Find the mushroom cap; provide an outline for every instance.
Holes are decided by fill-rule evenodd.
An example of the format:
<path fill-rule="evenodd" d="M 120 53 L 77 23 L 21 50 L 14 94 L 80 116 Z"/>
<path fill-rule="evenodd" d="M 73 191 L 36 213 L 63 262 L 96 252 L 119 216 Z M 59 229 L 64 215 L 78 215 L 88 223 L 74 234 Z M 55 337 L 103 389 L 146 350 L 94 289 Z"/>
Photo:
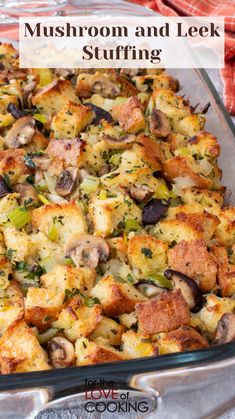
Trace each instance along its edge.
<path fill-rule="evenodd" d="M 142 213 L 142 219 L 143 225 L 147 225 L 156 224 L 164 213 L 165 213 L 168 208 L 170 201 L 163 203 L 161 199 L 153 198 L 144 206 Z"/>
<path fill-rule="evenodd" d="M 60 336 L 58 336 L 51 339 L 48 343 L 48 347 L 49 357 L 53 366 L 56 368 L 63 368 L 68 366 L 72 364 L 74 360 L 75 356 L 75 352 L 73 344 L 65 338 Z"/>
<path fill-rule="evenodd" d="M 99 125 L 100 121 L 103 119 L 110 123 L 114 122 L 113 121 L 113 119 L 110 113 L 104 109 L 100 107 L 89 102 L 84 103 L 85 106 L 89 106 L 94 112 L 95 113 L 95 117 L 92 122 L 95 125 Z"/>
<path fill-rule="evenodd" d="M 31 116 L 24 116 L 16 121 L 8 133 L 5 139 L 6 143 L 6 145 L 10 148 L 17 148 L 22 145 L 25 145 L 31 142 L 31 141 L 36 129 L 36 123 L 33 117 Z"/>
<path fill-rule="evenodd" d="M 99 261 L 106 261 L 109 255 L 110 251 L 109 246 L 106 240 L 101 237 L 92 235 L 86 234 L 75 233 L 68 239 L 65 245 L 65 252 L 66 256 L 70 256 L 76 265 L 83 266 L 88 266 L 94 268 L 98 265 Z"/>
<path fill-rule="evenodd" d="M 78 171 L 77 168 L 73 168 L 71 169 L 66 169 L 63 171 L 61 173 L 57 180 L 55 187 L 56 192 L 61 196 L 68 196 L 72 191 L 74 187 L 76 182 L 77 172 Z"/>
<path fill-rule="evenodd" d="M 149 118 L 150 130 L 156 137 L 166 137 L 170 134 L 171 130 L 171 126 L 168 118 L 166 114 L 159 110 L 155 109 L 154 108 Z"/>
<path fill-rule="evenodd" d="M 124 135 L 118 138 L 108 135 L 104 135 L 103 138 L 103 139 L 110 149 L 126 149 L 132 146 L 133 143 L 137 141 L 136 136 L 133 134 L 126 134 L 128 135 Z"/>
<path fill-rule="evenodd" d="M 215 343 L 218 344 L 227 343 L 232 341 L 235 340 L 235 314 L 231 313 L 224 313 L 217 325 L 215 339 Z"/>

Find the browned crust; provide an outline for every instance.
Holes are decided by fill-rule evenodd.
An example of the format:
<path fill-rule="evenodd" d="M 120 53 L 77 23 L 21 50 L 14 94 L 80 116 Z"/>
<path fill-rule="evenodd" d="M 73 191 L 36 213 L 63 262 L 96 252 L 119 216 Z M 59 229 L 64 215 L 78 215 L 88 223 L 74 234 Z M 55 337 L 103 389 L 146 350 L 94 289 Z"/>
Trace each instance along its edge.
<path fill-rule="evenodd" d="M 166 345 L 168 343 L 166 342 L 177 344 L 181 352 L 186 351 L 209 347 L 208 346 L 208 343 L 205 338 L 194 329 L 189 327 L 184 326 L 176 330 L 167 333 L 161 338 Z"/>
<path fill-rule="evenodd" d="M 187 325 L 190 321 L 189 312 L 188 306 L 183 297 L 180 290 L 174 290 L 176 291 L 166 292 L 162 293 L 158 299 L 153 299 L 149 301 L 137 303 L 135 307 L 136 309 L 140 331 L 146 334 L 152 334 L 166 331 L 170 331 L 175 329 L 183 325 Z"/>
<path fill-rule="evenodd" d="M 152 167 L 156 170 L 161 170 L 161 164 L 164 160 L 164 156 L 162 151 L 161 148 L 158 143 L 149 137 L 145 135 L 142 135 L 138 137 L 138 143 L 140 143 L 143 147 L 143 158 L 149 162 Z"/>
<path fill-rule="evenodd" d="M 235 292 L 235 265 L 229 264 L 227 252 L 225 247 L 219 247 L 215 246 L 213 249 L 214 254 L 216 258 L 218 266 L 218 279 L 219 287 L 222 297 L 228 297 L 232 296 Z"/>
<path fill-rule="evenodd" d="M 11 174 L 11 179 L 15 182 L 23 175 L 25 175 L 30 174 L 31 170 L 27 167 L 24 161 L 25 150 L 21 149 L 8 149 L 6 150 L 1 150 L 0 153 L 0 174 Z"/>
<path fill-rule="evenodd" d="M 199 286 L 203 292 L 210 292 L 216 288 L 216 283 L 217 265 L 215 259 L 212 254 L 207 251 L 207 247 L 203 239 L 188 241 L 183 241 L 178 244 L 168 251 L 168 256 L 169 266 L 173 269 L 181 272 L 199 281 Z"/>
<path fill-rule="evenodd" d="M 38 329 L 42 330 L 46 329 L 50 327 L 52 322 L 57 319 L 62 307 L 55 308 L 51 307 L 44 307 L 36 306 L 34 307 L 26 308 L 25 313 L 25 321 L 30 324 L 32 324 L 38 328 Z"/>

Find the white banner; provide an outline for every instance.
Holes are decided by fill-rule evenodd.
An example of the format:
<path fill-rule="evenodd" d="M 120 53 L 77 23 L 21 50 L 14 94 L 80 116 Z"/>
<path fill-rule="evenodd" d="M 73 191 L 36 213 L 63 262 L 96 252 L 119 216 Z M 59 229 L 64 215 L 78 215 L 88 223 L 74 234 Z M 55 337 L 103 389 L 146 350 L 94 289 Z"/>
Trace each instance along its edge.
<path fill-rule="evenodd" d="M 153 68 L 157 67 L 174 68 L 224 68 L 224 18 L 219 17 L 153 17 L 115 16 L 111 17 L 89 16 L 81 16 L 79 17 L 20 17 L 20 67 L 25 68 L 72 68 Z"/>

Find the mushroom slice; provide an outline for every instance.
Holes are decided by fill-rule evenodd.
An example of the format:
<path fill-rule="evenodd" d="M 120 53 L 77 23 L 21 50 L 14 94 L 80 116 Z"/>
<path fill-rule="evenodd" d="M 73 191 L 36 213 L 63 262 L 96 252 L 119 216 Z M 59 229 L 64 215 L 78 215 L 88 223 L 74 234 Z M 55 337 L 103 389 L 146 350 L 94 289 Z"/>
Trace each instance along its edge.
<path fill-rule="evenodd" d="M 156 224 L 166 211 L 168 209 L 170 201 L 168 201 L 165 203 L 162 202 L 162 200 L 156 198 L 152 198 L 144 207 L 142 213 L 142 219 L 143 225 L 149 225 Z"/>
<path fill-rule="evenodd" d="M 68 196 L 72 191 L 73 190 L 76 183 L 77 173 L 78 170 L 75 168 L 70 168 L 72 169 L 67 169 L 63 170 L 57 180 L 55 187 L 55 189 L 58 195 L 63 196 Z"/>
<path fill-rule="evenodd" d="M 201 291 L 196 281 L 182 273 L 171 269 L 167 269 L 164 273 L 167 279 L 172 280 L 174 283 L 174 287 L 181 290 L 183 297 L 187 303 L 189 307 L 190 311 L 195 313 L 197 312 L 202 308 L 203 304 L 203 296 Z"/>
<path fill-rule="evenodd" d="M 20 204 L 23 205 L 30 205 L 34 204 L 38 202 L 38 196 L 36 191 L 34 187 L 31 185 L 27 183 L 20 184 L 20 183 L 15 185 L 14 190 L 20 194 Z"/>
<path fill-rule="evenodd" d="M 235 340 L 235 314 L 231 313 L 225 313 L 221 318 L 218 323 L 217 325 L 215 339 L 215 343 L 218 344 L 227 343 L 232 341 Z"/>
<path fill-rule="evenodd" d="M 87 234 L 82 234 L 76 233 L 70 237 L 65 245 L 65 249 L 66 257 L 71 257 L 76 266 L 86 266 L 92 268 L 96 268 L 99 262 L 103 262 L 107 260 L 110 252 L 109 246 L 106 240 L 100 237 Z"/>
<path fill-rule="evenodd" d="M 90 87 L 94 93 L 97 93 L 104 97 L 107 97 L 112 98 L 117 96 L 120 95 L 120 91 L 121 92 L 119 87 L 116 83 L 106 76 L 100 73 L 96 73 L 90 77 L 89 84 Z"/>
<path fill-rule="evenodd" d="M 40 169 L 45 171 L 46 170 L 49 168 L 51 161 L 51 159 L 48 154 L 44 153 L 40 153 L 42 154 L 36 154 L 31 157 L 31 161 L 32 159 L 36 169 Z"/>
<path fill-rule="evenodd" d="M 93 110 L 95 114 L 95 118 L 93 119 L 92 124 L 97 125 L 99 125 L 101 120 L 105 120 L 110 123 L 114 122 L 113 121 L 113 119 L 110 113 L 104 109 L 89 102 L 87 102 L 83 104 L 89 107 Z"/>
<path fill-rule="evenodd" d="M 48 350 L 50 361 L 54 368 L 63 368 L 68 366 L 72 364 L 74 360 L 75 356 L 75 353 L 73 344 L 69 341 L 63 337 L 59 336 L 52 339 L 48 342 Z"/>
<path fill-rule="evenodd" d="M 151 133 L 155 135 L 157 137 L 166 137 L 170 134 L 171 130 L 171 128 L 169 120 L 166 114 L 165 115 L 162 111 L 155 109 L 154 109 L 151 114 L 149 118 L 150 128 Z"/>
<path fill-rule="evenodd" d="M 10 193 L 11 193 L 11 189 L 9 185 L 8 185 L 4 179 L 4 178 L 1 174 L 0 176 L 0 198 L 1 198 L 6 195 Z"/>
<path fill-rule="evenodd" d="M 7 110 L 15 119 L 19 119 L 23 117 L 27 116 L 27 112 L 19 109 L 19 108 L 16 107 L 14 103 L 9 103 L 8 107 L 7 105 Z"/>
<path fill-rule="evenodd" d="M 118 138 L 108 135 L 104 135 L 103 138 L 103 139 L 106 143 L 110 149 L 125 149 L 131 147 L 131 146 L 135 141 L 136 143 L 136 136 L 133 134 L 125 135 L 124 135 Z"/>
<path fill-rule="evenodd" d="M 36 129 L 36 123 L 33 117 L 29 116 L 24 116 L 16 121 L 13 126 L 8 133 L 5 139 L 6 145 L 10 148 L 17 148 L 21 146 L 21 145 L 25 145 L 31 142 L 32 139 Z"/>
<path fill-rule="evenodd" d="M 121 186 L 132 199 L 138 203 L 145 202 L 149 200 L 152 196 L 154 192 L 154 191 L 149 189 L 146 185 L 132 185 L 127 187 L 125 186 Z"/>

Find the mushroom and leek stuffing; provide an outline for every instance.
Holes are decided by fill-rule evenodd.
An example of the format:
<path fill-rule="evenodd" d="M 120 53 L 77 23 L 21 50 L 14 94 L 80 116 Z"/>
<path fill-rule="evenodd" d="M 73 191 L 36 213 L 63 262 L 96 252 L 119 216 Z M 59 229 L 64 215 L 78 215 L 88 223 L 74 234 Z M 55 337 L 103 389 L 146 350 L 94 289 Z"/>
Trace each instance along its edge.
<path fill-rule="evenodd" d="M 143 357 L 156 357 L 169 353 L 190 351 L 235 340 L 235 208 L 223 206 L 225 187 L 221 185 L 221 171 L 217 164 L 220 148 L 217 138 L 205 129 L 206 118 L 203 112 L 196 111 L 180 91 L 180 83 L 164 70 L 120 69 L 93 70 L 77 69 L 19 69 L 17 50 L 10 44 L 0 44 L 0 93 L 0 365 L 2 374 L 60 368 L 126 360 Z"/>

